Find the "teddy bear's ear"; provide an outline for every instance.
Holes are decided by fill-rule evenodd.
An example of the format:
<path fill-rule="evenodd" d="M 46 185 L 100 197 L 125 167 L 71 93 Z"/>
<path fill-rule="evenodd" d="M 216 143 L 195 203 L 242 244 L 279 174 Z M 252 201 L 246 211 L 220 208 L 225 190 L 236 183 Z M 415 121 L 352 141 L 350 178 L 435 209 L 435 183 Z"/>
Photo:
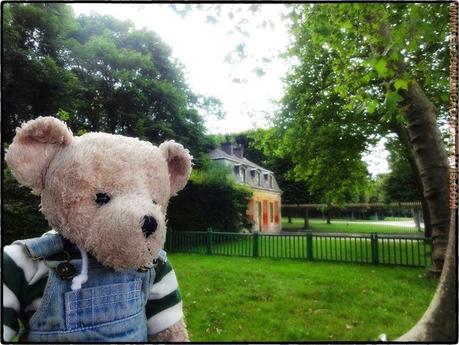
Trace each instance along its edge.
<path fill-rule="evenodd" d="M 16 128 L 16 134 L 11 145 L 9 146 L 5 156 L 5 160 L 14 175 L 20 184 L 32 188 L 33 192 L 39 194 L 43 188 L 43 178 L 50 162 L 56 153 L 61 147 L 69 144 L 73 139 L 72 133 L 65 123 L 53 117 L 39 117 L 23 124 L 20 128 Z"/>
<path fill-rule="evenodd" d="M 166 159 L 168 166 L 170 181 L 171 191 L 171 195 L 176 195 L 177 192 L 184 188 L 186 184 L 191 173 L 191 165 L 192 157 L 189 152 L 189 150 L 184 148 L 182 145 L 171 140 L 162 143 L 159 148 Z"/>

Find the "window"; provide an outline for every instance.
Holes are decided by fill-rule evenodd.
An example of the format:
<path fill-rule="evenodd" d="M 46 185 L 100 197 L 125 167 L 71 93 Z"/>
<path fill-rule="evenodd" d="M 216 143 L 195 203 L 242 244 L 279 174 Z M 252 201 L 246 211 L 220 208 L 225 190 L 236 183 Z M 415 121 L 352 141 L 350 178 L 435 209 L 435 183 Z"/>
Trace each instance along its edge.
<path fill-rule="evenodd" d="M 260 185 L 261 184 L 260 173 L 261 172 L 256 172 L 256 179 L 257 185 Z"/>
<path fill-rule="evenodd" d="M 273 188 L 273 176 L 271 175 L 269 175 L 269 187 L 272 188 Z"/>
<path fill-rule="evenodd" d="M 275 201 L 274 204 L 274 222 L 277 224 L 279 224 L 279 201 Z"/>
<path fill-rule="evenodd" d="M 246 181 L 245 171 L 246 169 L 241 167 L 239 170 L 240 174 L 240 178 L 243 183 L 247 182 Z"/>
<path fill-rule="evenodd" d="M 273 223 L 274 217 L 274 209 L 273 204 L 274 203 L 270 202 L 270 222 Z"/>

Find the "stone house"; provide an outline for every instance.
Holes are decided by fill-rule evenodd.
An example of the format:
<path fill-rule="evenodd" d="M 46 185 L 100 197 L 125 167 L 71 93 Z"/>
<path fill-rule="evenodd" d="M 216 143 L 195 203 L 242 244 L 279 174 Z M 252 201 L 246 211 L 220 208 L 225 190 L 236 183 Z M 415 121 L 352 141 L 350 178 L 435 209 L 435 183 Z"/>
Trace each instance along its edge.
<path fill-rule="evenodd" d="M 252 191 L 253 195 L 249 202 L 247 209 L 248 218 L 252 222 L 254 231 L 267 232 L 279 232 L 281 229 L 281 196 L 282 192 L 279 187 L 273 172 L 262 167 L 248 160 L 244 156 L 243 146 L 235 146 L 230 143 L 222 143 L 220 149 L 216 149 L 210 152 L 210 156 L 213 161 L 230 166 L 235 177 L 236 181 L 249 187 Z"/>

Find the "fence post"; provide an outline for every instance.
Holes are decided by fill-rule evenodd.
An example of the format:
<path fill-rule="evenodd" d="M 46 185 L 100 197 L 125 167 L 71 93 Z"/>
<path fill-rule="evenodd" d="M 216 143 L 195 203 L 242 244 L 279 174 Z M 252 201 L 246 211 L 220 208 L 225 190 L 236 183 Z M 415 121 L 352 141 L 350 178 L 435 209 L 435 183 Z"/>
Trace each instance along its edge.
<path fill-rule="evenodd" d="M 372 233 L 371 236 L 371 244 L 372 262 L 373 264 L 377 264 L 379 263 L 378 260 L 378 237 L 377 233 Z"/>
<path fill-rule="evenodd" d="M 212 254 L 212 228 L 208 228 L 207 233 L 207 254 Z"/>
<path fill-rule="evenodd" d="M 307 258 L 308 260 L 312 260 L 314 259 L 313 250 L 313 235 L 311 230 L 307 230 L 306 232 L 307 248 Z"/>
<path fill-rule="evenodd" d="M 253 257 L 258 257 L 259 255 L 259 232 L 257 231 L 253 233 Z"/>

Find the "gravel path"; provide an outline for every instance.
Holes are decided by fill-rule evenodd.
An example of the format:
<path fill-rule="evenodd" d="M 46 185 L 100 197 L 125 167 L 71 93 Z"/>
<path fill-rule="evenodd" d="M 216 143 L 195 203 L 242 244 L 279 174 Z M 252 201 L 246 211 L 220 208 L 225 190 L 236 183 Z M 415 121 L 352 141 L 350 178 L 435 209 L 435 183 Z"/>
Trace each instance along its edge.
<path fill-rule="evenodd" d="M 406 221 L 350 221 L 336 220 L 332 220 L 333 223 L 344 224 L 348 223 L 351 224 L 363 224 L 378 225 L 397 226 L 412 227 L 416 227 L 414 220 Z M 421 228 L 424 228 L 424 223 L 421 223 Z"/>

